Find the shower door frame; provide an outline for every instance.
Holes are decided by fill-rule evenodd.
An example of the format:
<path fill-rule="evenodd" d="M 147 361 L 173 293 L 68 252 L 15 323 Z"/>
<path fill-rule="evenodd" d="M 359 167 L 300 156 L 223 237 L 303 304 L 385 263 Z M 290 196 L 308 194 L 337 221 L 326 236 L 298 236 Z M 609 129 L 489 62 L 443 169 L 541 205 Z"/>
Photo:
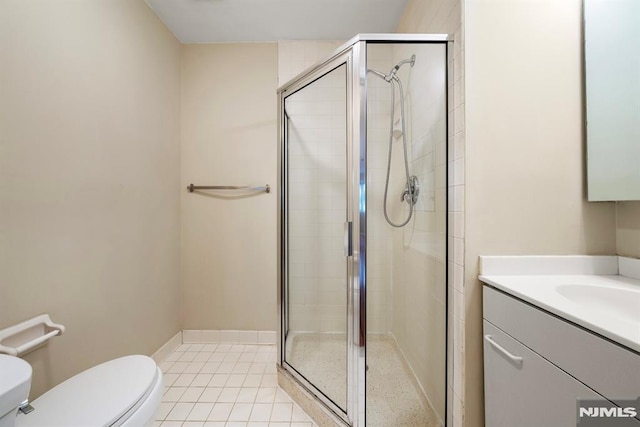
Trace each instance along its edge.
<path fill-rule="evenodd" d="M 280 340 L 281 345 L 278 349 L 278 360 L 281 366 L 300 383 L 317 397 L 327 407 L 345 422 L 351 423 L 348 415 L 356 405 L 352 400 L 349 373 L 353 371 L 351 366 L 352 360 L 351 353 L 347 347 L 347 380 L 346 412 L 296 370 L 294 366 L 287 363 L 285 356 L 285 342 L 288 331 L 288 264 L 287 259 L 288 255 L 287 200 L 288 194 L 285 190 L 287 183 L 288 162 L 287 151 L 284 146 L 288 136 L 288 117 L 285 112 L 285 98 L 300 90 L 341 66 L 346 64 L 346 105 L 345 111 L 349 114 L 353 107 L 353 89 L 354 83 L 352 77 L 355 52 L 350 48 L 343 50 L 292 81 L 278 90 L 279 98 L 279 122 L 280 126 L 279 149 L 279 218 L 278 222 L 279 230 L 279 269 L 278 273 L 281 293 L 279 300 L 281 317 Z M 345 166 L 347 170 L 346 189 L 346 217 L 353 223 L 353 208 L 350 201 L 353 199 L 352 170 L 353 135 L 352 118 L 346 116 L 346 162 Z M 354 323 L 351 318 L 353 302 L 351 293 L 347 291 L 347 346 L 353 341 L 353 327 Z M 347 260 L 347 275 L 348 287 L 352 271 L 352 263 L 349 256 Z"/>
<path fill-rule="evenodd" d="M 449 131 L 452 121 L 449 116 L 448 103 L 452 96 L 450 59 L 453 36 L 445 34 L 360 34 L 345 43 L 326 59 L 315 64 L 278 88 L 278 293 L 277 298 L 280 326 L 278 332 L 278 364 L 346 424 L 356 427 L 365 427 L 366 417 L 366 328 L 367 315 L 366 304 L 367 214 L 366 210 L 367 198 L 367 43 L 433 43 L 446 45 L 446 91 L 447 145 L 449 141 Z M 347 172 L 347 220 L 345 224 L 345 252 L 347 267 L 347 406 L 346 413 L 295 370 L 285 359 L 286 336 L 288 332 L 288 288 L 287 179 L 288 160 L 285 145 L 288 141 L 288 127 L 284 99 L 343 64 L 347 64 L 347 84 L 346 126 Z M 450 345 L 448 292 L 445 292 L 446 303 L 445 328 L 445 426 L 451 413 L 448 385 L 449 370 L 453 367 L 452 355 L 449 350 Z M 445 258 L 448 253 L 448 238 L 445 238 Z M 448 287 L 448 267 L 444 285 Z M 447 237 L 449 224 L 445 226 Z M 448 200 L 448 181 L 446 187 Z"/>

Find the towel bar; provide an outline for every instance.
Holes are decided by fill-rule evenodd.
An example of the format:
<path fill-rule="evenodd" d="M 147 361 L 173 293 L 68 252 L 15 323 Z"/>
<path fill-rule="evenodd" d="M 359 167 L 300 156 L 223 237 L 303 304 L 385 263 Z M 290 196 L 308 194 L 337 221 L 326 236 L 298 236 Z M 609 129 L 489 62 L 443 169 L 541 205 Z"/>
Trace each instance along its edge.
<path fill-rule="evenodd" d="M 196 190 L 237 190 L 252 191 L 256 191 L 270 193 L 270 187 L 268 184 L 264 186 L 254 186 L 256 187 L 248 186 L 195 186 L 194 184 L 190 184 L 187 188 L 189 192 L 193 192 Z"/>

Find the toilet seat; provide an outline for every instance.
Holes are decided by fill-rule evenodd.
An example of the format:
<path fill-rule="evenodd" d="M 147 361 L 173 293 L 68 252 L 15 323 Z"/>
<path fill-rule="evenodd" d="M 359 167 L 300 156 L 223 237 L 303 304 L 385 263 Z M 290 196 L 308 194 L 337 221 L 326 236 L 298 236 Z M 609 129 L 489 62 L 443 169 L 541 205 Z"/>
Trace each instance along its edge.
<path fill-rule="evenodd" d="M 115 359 L 93 367 L 63 382 L 38 398 L 31 403 L 35 410 L 27 415 L 19 414 L 16 421 L 16 427 L 108 427 L 114 427 L 122 425 L 143 405 L 150 395 L 157 395 L 157 389 L 162 387 L 162 375 L 154 361 L 147 356 L 135 355 Z"/>

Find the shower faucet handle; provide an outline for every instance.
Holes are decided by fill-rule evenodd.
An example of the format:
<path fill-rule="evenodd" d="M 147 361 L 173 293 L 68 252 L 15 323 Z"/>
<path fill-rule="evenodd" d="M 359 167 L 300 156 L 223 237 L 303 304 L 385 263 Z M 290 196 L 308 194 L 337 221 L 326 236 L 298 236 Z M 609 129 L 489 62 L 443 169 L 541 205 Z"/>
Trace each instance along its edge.
<path fill-rule="evenodd" d="M 418 199 L 419 191 L 419 181 L 416 175 L 412 175 L 409 180 L 401 196 L 401 202 L 405 201 L 411 205 L 415 205 Z"/>

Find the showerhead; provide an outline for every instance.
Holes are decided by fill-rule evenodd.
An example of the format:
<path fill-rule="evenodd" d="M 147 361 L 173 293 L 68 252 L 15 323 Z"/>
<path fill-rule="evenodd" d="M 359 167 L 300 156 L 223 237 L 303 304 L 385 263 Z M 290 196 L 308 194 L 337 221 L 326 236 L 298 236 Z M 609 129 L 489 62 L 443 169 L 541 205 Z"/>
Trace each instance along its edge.
<path fill-rule="evenodd" d="M 384 79 L 389 83 L 392 79 L 397 78 L 396 73 L 400 68 L 403 64 L 409 63 L 412 68 L 415 64 L 415 61 L 416 57 L 414 53 L 411 57 L 411 58 L 400 61 L 399 63 L 394 66 L 388 75 L 386 75 Z"/>
<path fill-rule="evenodd" d="M 378 71 L 372 69 L 368 69 L 367 71 L 373 73 L 387 82 L 391 82 L 393 79 L 398 80 L 396 74 L 402 65 L 409 63 L 412 68 L 415 64 L 416 57 L 414 53 L 410 58 L 401 61 L 392 68 L 390 72 L 386 75 Z"/>

